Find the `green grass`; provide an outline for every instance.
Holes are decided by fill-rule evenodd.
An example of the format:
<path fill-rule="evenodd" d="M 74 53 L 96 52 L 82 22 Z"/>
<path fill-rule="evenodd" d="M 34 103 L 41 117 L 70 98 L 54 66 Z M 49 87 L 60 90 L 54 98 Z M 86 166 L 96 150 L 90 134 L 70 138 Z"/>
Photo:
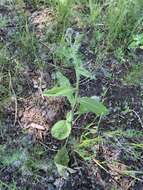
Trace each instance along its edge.
<path fill-rule="evenodd" d="M 125 45 L 128 44 L 129 40 L 133 33 L 139 31 L 140 25 L 143 18 L 143 12 L 142 14 L 143 6 L 143 1 L 139 0 L 134 1 L 126 0 L 127 1 L 121 0 L 117 0 L 113 1 L 109 1 L 109 4 L 107 8 L 107 13 L 105 21 L 106 26 L 107 24 L 108 31 L 107 40 L 109 40 L 109 43 L 113 43 L 115 41 L 118 43 L 124 43 Z"/>
<path fill-rule="evenodd" d="M 135 66 L 134 64 L 131 70 L 127 75 L 124 80 L 125 80 L 126 83 L 132 85 L 142 85 L 143 83 L 143 64 L 136 64 Z"/>

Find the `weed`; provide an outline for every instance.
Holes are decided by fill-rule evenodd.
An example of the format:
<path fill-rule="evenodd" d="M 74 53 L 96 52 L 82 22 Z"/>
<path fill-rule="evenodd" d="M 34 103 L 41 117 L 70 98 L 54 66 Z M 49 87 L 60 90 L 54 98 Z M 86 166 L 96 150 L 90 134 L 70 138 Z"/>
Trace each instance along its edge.
<path fill-rule="evenodd" d="M 102 142 L 103 144 L 103 141 L 102 137 L 96 136 L 98 137 L 92 138 L 88 133 L 89 137 L 88 136 L 80 139 L 80 142 L 75 143 L 74 149 L 73 147 L 74 152 L 78 153 L 81 158 L 86 161 L 90 161 L 94 158 L 95 158 L 96 153 L 97 149 L 96 151 L 97 144 L 98 145 Z"/>
<path fill-rule="evenodd" d="M 109 43 L 111 43 L 118 40 L 118 44 L 121 41 L 125 44 L 127 45 L 132 35 L 137 29 L 141 20 L 142 16 L 143 3 L 141 0 L 133 1 L 128 0 L 126 1 L 122 0 L 118 0 L 114 1 L 110 0 L 108 5 L 106 18 L 106 22 L 108 29 L 107 41 L 108 39 Z"/>
<path fill-rule="evenodd" d="M 143 132 L 138 130 L 130 129 L 124 130 L 121 129 L 113 131 L 108 131 L 104 133 L 103 134 L 102 138 L 103 138 L 106 145 L 107 140 L 109 144 L 110 138 L 112 139 L 111 141 L 113 142 L 110 142 L 112 145 L 113 146 L 124 151 L 124 159 L 127 160 L 130 158 L 132 158 L 134 160 L 139 159 L 139 160 L 143 158 L 141 158 L 142 150 L 142 143 L 138 142 L 140 141 L 138 140 L 143 138 Z M 114 141 L 115 139 L 115 142 L 119 142 L 121 138 L 123 138 L 124 136 L 124 139 L 128 139 L 127 144 L 126 142 L 114 143 Z"/>
<path fill-rule="evenodd" d="M 101 12 L 102 8 L 100 4 L 95 2 L 94 0 L 89 0 L 89 8 L 90 12 L 89 17 L 90 23 L 95 25 L 97 22 L 98 18 L 101 14 Z"/>
<path fill-rule="evenodd" d="M 81 64 L 82 61 L 80 55 L 78 53 L 80 45 L 80 43 L 82 36 L 77 33 L 74 40 L 74 43 L 72 43 L 73 39 L 73 30 L 69 28 L 66 33 L 64 39 L 63 37 L 59 45 L 59 46 L 55 52 L 55 58 L 59 60 L 64 65 L 68 67 L 70 67 L 76 64 Z"/>
<path fill-rule="evenodd" d="M 63 32 L 64 34 L 65 29 L 68 25 L 70 20 L 69 20 L 71 13 L 73 0 L 56 0 L 55 3 L 56 1 L 56 6 L 55 4 L 57 15 L 57 26 L 58 32 L 59 30 L 62 37 Z"/>
<path fill-rule="evenodd" d="M 12 63 L 11 65 L 10 62 L 10 54 L 6 47 L 3 47 L 0 51 L 0 83 L 1 81 L 0 86 L 0 102 L 3 102 L 4 104 L 3 100 L 7 99 L 9 96 L 9 80 L 7 74 L 8 76 L 8 71 L 11 71 L 13 67 Z"/>
<path fill-rule="evenodd" d="M 123 57 L 125 57 L 123 48 L 117 48 L 115 51 L 115 55 L 117 59 L 121 64 L 125 62 L 125 58 Z"/>
<path fill-rule="evenodd" d="M 112 136 L 116 137 L 114 136 L 119 137 L 124 136 L 126 138 L 131 138 L 129 139 L 136 138 L 142 138 L 143 136 L 143 132 L 141 131 L 139 131 L 132 129 L 133 130 L 129 129 L 128 130 L 124 130 L 126 131 L 122 130 L 110 131 L 105 133 L 105 136 L 114 137 Z"/>
<path fill-rule="evenodd" d="M 19 57 L 21 61 L 25 60 L 26 57 L 27 61 L 28 62 L 33 62 L 35 60 L 37 52 L 37 47 L 38 45 L 37 40 L 35 36 L 35 34 L 30 32 L 28 28 L 28 31 L 27 29 L 22 31 L 17 31 L 15 34 L 14 38 L 13 39 L 14 43 L 19 47 Z"/>
<path fill-rule="evenodd" d="M 131 49 L 141 48 L 142 50 L 143 42 L 143 33 L 135 35 L 134 35 L 130 44 L 129 47 Z"/>
<path fill-rule="evenodd" d="M 125 83 L 126 82 L 129 84 L 135 85 L 142 84 L 143 82 L 143 65 L 141 64 L 137 64 L 139 65 L 133 65 L 132 69 L 127 75 L 125 79 Z"/>
<path fill-rule="evenodd" d="M 72 44 L 71 40 L 69 40 L 70 50 L 71 55 L 72 59 L 72 65 L 74 68 L 76 75 L 76 84 L 74 88 L 71 84 L 69 80 L 60 72 L 57 73 L 57 77 L 59 82 L 59 86 L 56 86 L 49 90 L 45 90 L 43 94 L 45 96 L 53 96 L 51 97 L 60 96 L 66 96 L 71 106 L 71 110 L 68 112 L 65 120 L 61 120 L 56 123 L 53 127 L 51 131 L 52 136 L 58 140 L 62 140 L 67 139 L 63 149 L 59 150 L 57 154 L 58 154 L 58 162 L 57 160 L 57 156 L 54 158 L 56 158 L 55 162 L 57 166 L 58 170 L 61 175 L 63 175 L 63 170 L 65 171 L 66 167 L 69 171 L 68 165 L 63 165 L 63 162 L 60 162 L 60 155 L 65 155 L 65 159 L 68 160 L 68 154 L 66 148 L 65 148 L 69 137 L 71 133 L 73 123 L 75 115 L 78 115 L 78 117 L 83 114 L 87 113 L 92 112 L 99 116 L 104 115 L 106 115 L 108 112 L 107 108 L 103 105 L 103 103 L 95 99 L 94 99 L 87 97 L 80 97 L 79 95 L 79 91 L 80 77 L 83 76 L 88 78 L 92 78 L 92 75 L 84 68 L 79 60 L 77 55 L 77 51 L 78 47 L 76 41 Z M 83 142 L 82 143 L 91 145 L 94 141 L 95 144 L 95 139 L 90 139 Z"/>
<path fill-rule="evenodd" d="M 17 95 L 17 87 L 16 83 L 19 75 L 25 67 L 37 66 L 36 69 L 44 70 L 45 62 L 42 61 L 40 53 L 44 51 L 42 47 L 48 47 L 46 54 L 46 60 L 50 60 L 50 64 L 54 62 L 55 66 L 56 79 L 57 83 L 54 87 L 43 92 L 44 96 L 64 96 L 69 104 L 69 110 L 63 119 L 54 124 L 51 131 L 53 137 L 63 142 L 63 146 L 57 153 L 54 160 L 60 175 L 66 177 L 67 172 L 75 172 L 68 167 L 70 159 L 70 153 L 74 151 L 83 159 L 88 161 L 96 157 L 96 147 L 101 143 L 113 145 L 126 153 L 123 157 L 132 157 L 133 160 L 141 158 L 141 150 L 143 146 L 139 141 L 143 136 L 142 132 L 138 130 L 120 130 L 104 132 L 99 137 L 98 130 L 98 126 L 103 115 L 108 114 L 108 110 L 102 102 L 92 97 L 81 97 L 79 93 L 81 78 L 95 79 L 91 73 L 83 66 L 83 58 L 79 51 L 81 43 L 85 36 L 81 35 L 79 31 L 84 34 L 84 31 L 89 28 L 93 31 L 93 36 L 87 36 L 91 34 L 86 34 L 87 47 L 95 53 L 96 59 L 95 64 L 101 66 L 109 54 L 113 53 L 121 64 L 125 62 L 128 50 L 132 52 L 138 48 L 142 51 L 143 41 L 143 36 L 142 32 L 143 26 L 143 1 L 141 0 L 84 0 L 17 0 L 1 0 L 0 4 L 3 5 L 9 6 L 18 12 L 11 25 L 11 18 L 6 19 L 11 15 L 12 9 L 10 9 L 10 13 L 3 11 L 0 14 L 0 38 L 2 35 L 2 42 L 0 42 L 0 108 L 10 105 L 12 98 Z M 21 172 L 27 171 L 35 174 L 41 169 L 48 172 L 46 155 L 46 151 L 37 147 L 29 153 L 23 149 L 15 149 L 7 150 L 7 145 L 0 145 L 0 164 L 7 167 L 17 164 L 17 160 L 21 162 L 19 169 Z M 55 20 L 50 23 L 44 30 L 45 34 L 43 38 L 39 40 L 36 35 L 30 24 L 31 20 L 29 18 L 33 12 L 42 8 L 42 10 L 47 7 L 52 7 Z M 84 132 L 80 135 L 79 139 L 74 141 L 73 136 L 71 139 L 71 133 L 76 120 L 83 115 L 91 112 L 96 115 L 96 122 L 100 116 L 100 119 L 95 129 L 95 123 L 88 124 L 90 126 L 83 126 Z M 143 79 L 143 68 L 142 63 L 135 63 L 130 71 L 123 81 L 130 85 L 142 85 Z M 0 127 L 0 136 L 2 140 L 12 143 L 7 136 L 5 132 L 6 126 Z M 65 75 L 65 69 L 71 69 L 75 75 L 72 82 Z M 0 181 L 0 188 L 16 189 L 15 183 L 7 185 Z M 111 68 L 114 73 L 114 64 L 108 63 L 105 70 Z M 127 109 L 121 113 L 126 115 L 134 110 Z M 14 35 L 9 34 L 9 28 L 14 29 Z M 102 86 L 107 82 L 105 77 L 102 82 Z M 7 39 L 7 33 L 9 41 L 3 43 L 3 39 Z M 94 162 L 103 169 L 99 161 Z M 142 125 L 142 122 L 136 112 L 136 116 Z M 114 145 L 110 140 L 110 138 L 116 140 Z M 126 143 L 126 139 L 133 143 Z M 15 85 L 13 90 L 11 83 Z M 2 16 L 6 12 L 7 16 Z M 48 65 L 49 61 L 47 61 L 46 66 Z M 94 64 L 89 66 L 94 67 Z M 132 175 L 136 172 L 131 172 Z M 16 95 L 14 91 L 16 88 Z"/>

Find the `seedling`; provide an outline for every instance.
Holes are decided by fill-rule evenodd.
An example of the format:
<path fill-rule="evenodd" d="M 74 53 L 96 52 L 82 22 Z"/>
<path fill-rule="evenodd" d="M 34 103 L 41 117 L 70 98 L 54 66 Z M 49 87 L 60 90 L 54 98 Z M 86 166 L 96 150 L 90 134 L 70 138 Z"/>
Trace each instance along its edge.
<path fill-rule="evenodd" d="M 108 113 L 108 109 L 103 105 L 103 103 L 96 99 L 94 99 L 90 97 L 80 97 L 79 92 L 80 79 L 82 75 L 83 76 L 89 78 L 93 78 L 91 73 L 83 67 L 82 63 L 77 59 L 77 52 L 71 57 L 73 57 L 72 65 L 74 68 L 76 75 L 76 83 L 75 87 L 73 87 L 67 77 L 64 76 L 61 72 L 57 72 L 58 85 L 49 90 L 45 90 L 43 94 L 45 96 L 51 97 L 62 96 L 66 97 L 70 103 L 71 109 L 67 114 L 65 120 L 61 120 L 56 123 L 55 124 L 52 128 L 51 133 L 53 137 L 59 140 L 63 140 L 67 139 L 66 143 L 62 149 L 58 151 L 58 160 L 57 158 L 57 154 L 56 157 L 55 162 L 60 173 L 62 176 L 61 168 L 63 168 L 63 162 L 60 162 L 60 157 L 59 155 L 65 156 L 65 160 L 64 169 L 65 171 L 65 165 L 68 169 L 68 157 L 68 153 L 66 149 L 66 145 L 69 137 L 71 133 L 73 123 L 75 114 L 79 116 L 83 114 L 91 112 L 96 114 L 98 116 L 105 115 Z M 71 48 L 76 44 L 70 44 Z"/>

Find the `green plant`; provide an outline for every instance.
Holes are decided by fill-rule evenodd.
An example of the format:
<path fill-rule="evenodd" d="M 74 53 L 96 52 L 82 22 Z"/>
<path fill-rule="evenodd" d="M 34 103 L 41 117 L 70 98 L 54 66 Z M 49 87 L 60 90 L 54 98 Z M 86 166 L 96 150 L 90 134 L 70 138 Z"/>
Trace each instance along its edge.
<path fill-rule="evenodd" d="M 63 30 L 64 29 L 66 25 L 67 25 L 69 21 L 69 17 L 71 14 L 72 4 L 73 0 L 56 0 L 56 6 L 57 14 L 58 24 L 62 25 L 60 26 Z"/>
<path fill-rule="evenodd" d="M 52 97 L 59 96 L 63 96 L 67 98 L 70 104 L 71 108 L 71 110 L 67 113 L 66 118 L 65 120 L 61 120 L 54 124 L 52 128 L 51 133 L 53 137 L 59 140 L 62 140 L 67 139 L 63 149 L 59 150 L 57 154 L 60 155 L 65 155 L 65 160 L 67 160 L 68 156 L 66 156 L 67 154 L 66 145 L 69 137 L 71 133 L 73 123 L 75 116 L 79 117 L 83 114 L 91 112 L 96 114 L 97 116 L 106 115 L 108 112 L 107 108 L 103 105 L 103 103 L 96 99 L 89 97 L 80 97 L 79 92 L 80 81 L 80 77 L 83 76 L 89 78 L 93 78 L 90 72 L 85 69 L 82 64 L 78 57 L 76 48 L 72 48 L 77 46 L 76 45 L 78 44 L 72 44 L 70 40 L 70 46 L 72 54 L 72 65 L 74 68 L 76 75 L 76 83 L 75 87 L 73 87 L 68 79 L 62 73 L 58 71 L 57 73 L 58 85 L 49 90 L 45 90 L 43 93 L 44 96 Z M 63 161 L 60 165 L 60 160 L 57 165 L 57 158 L 55 161 L 57 166 L 61 174 L 61 168 L 63 168 Z M 66 164 L 67 167 L 68 162 L 68 160 Z M 61 156 L 58 156 L 58 160 L 59 158 Z M 60 166 L 61 164 L 60 169 L 59 168 L 59 164 Z M 64 164 L 64 168 L 65 170 L 65 166 Z M 93 141 L 95 140 L 94 138 Z"/>
<path fill-rule="evenodd" d="M 143 33 L 135 35 L 134 35 L 129 46 L 130 50 L 131 49 L 141 48 L 142 50 L 143 46 Z"/>
<path fill-rule="evenodd" d="M 21 14 L 23 20 L 23 24 L 22 28 L 21 25 L 20 21 L 18 22 L 17 27 L 15 33 L 12 37 L 12 40 L 15 45 L 19 47 L 18 52 L 18 56 L 17 54 L 18 59 L 22 62 L 24 61 L 30 62 L 34 62 L 35 58 L 37 58 L 38 43 L 38 39 L 37 39 L 35 34 L 34 32 L 30 30 L 27 14 L 26 14 L 23 12 L 19 13 Z"/>
<path fill-rule="evenodd" d="M 107 7 L 107 12 L 105 21 L 108 28 L 108 31 L 107 40 L 111 43 L 118 40 L 118 43 L 125 43 L 123 44 L 127 45 L 132 35 L 135 31 L 139 30 L 140 26 L 143 16 L 142 12 L 143 8 L 143 1 L 139 0 L 134 1 L 126 0 L 127 1 L 121 0 L 110 0 Z"/>
<path fill-rule="evenodd" d="M 115 55 L 117 59 L 120 63 L 124 63 L 125 62 L 124 53 L 124 49 L 122 48 L 117 48 L 115 51 Z"/>
<path fill-rule="evenodd" d="M 21 49 L 20 48 L 21 53 L 21 57 L 22 59 L 26 57 L 27 57 L 27 59 L 32 61 L 33 60 L 34 60 L 36 56 L 37 42 L 36 38 L 35 37 L 34 32 L 33 34 L 25 31 L 21 32 L 23 33 L 19 33 L 18 31 L 15 41 Z"/>
<path fill-rule="evenodd" d="M 91 24 L 95 24 L 96 23 L 98 18 L 101 14 L 101 12 L 102 8 L 100 4 L 96 2 L 93 1 L 95 0 L 89 0 L 89 6 L 90 12 L 89 17 Z"/>
<path fill-rule="evenodd" d="M 93 158 L 95 158 L 96 152 L 96 146 L 100 144 L 102 142 L 103 144 L 103 138 L 99 136 L 95 133 L 95 131 L 93 135 L 93 132 L 87 132 L 87 133 L 83 135 L 82 134 L 80 139 L 79 142 L 74 143 L 74 147 L 73 148 L 74 152 L 76 152 L 83 160 L 88 161 L 92 161 Z M 92 137 L 94 134 L 95 136 L 96 137 Z M 92 134 L 92 136 L 90 135 Z"/>
<path fill-rule="evenodd" d="M 74 43 L 72 43 L 72 39 L 73 31 L 74 30 L 70 29 L 66 32 L 65 37 L 63 37 L 58 45 L 54 54 L 56 60 L 60 61 L 65 66 L 70 67 L 74 65 L 76 63 L 81 64 L 81 58 L 78 53 L 79 47 L 80 47 L 80 43 L 82 36 L 80 35 L 76 35 Z"/>
<path fill-rule="evenodd" d="M 1 110 L 1 106 L 8 104 L 10 93 L 9 88 L 9 77 L 8 73 L 11 72 L 13 72 L 15 70 L 15 66 L 13 62 L 10 58 L 10 53 L 6 47 L 4 45 L 0 50 L 0 108 Z M 5 103 L 6 101 L 6 104 Z"/>
<path fill-rule="evenodd" d="M 143 65 L 141 64 L 137 64 L 133 65 L 132 69 L 127 75 L 124 80 L 125 80 L 126 83 L 134 85 L 142 84 L 143 82 Z"/>

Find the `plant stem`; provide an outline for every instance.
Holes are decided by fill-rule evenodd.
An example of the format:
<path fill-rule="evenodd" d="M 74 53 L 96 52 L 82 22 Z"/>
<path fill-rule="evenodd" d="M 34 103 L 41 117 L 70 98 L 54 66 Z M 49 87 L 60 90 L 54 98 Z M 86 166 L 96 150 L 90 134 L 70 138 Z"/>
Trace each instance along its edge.
<path fill-rule="evenodd" d="M 77 104 L 78 100 L 79 93 L 79 89 L 80 77 L 77 71 L 76 72 L 76 88 L 75 99 L 74 103 L 72 107 L 72 113 L 74 114 Z M 75 69 L 76 71 L 76 68 Z"/>
<path fill-rule="evenodd" d="M 74 104 L 73 104 L 71 112 L 72 112 L 72 119 L 74 115 L 74 111 L 75 112 L 78 100 L 79 93 L 79 89 L 80 77 L 77 71 L 76 72 L 76 68 L 75 67 L 76 75 L 76 91 L 74 100 Z M 70 138 L 67 138 L 64 146 L 66 146 L 68 142 L 68 139 Z M 73 118 L 72 120 L 73 123 Z M 71 123 L 71 125 L 72 125 L 72 124 Z"/>

